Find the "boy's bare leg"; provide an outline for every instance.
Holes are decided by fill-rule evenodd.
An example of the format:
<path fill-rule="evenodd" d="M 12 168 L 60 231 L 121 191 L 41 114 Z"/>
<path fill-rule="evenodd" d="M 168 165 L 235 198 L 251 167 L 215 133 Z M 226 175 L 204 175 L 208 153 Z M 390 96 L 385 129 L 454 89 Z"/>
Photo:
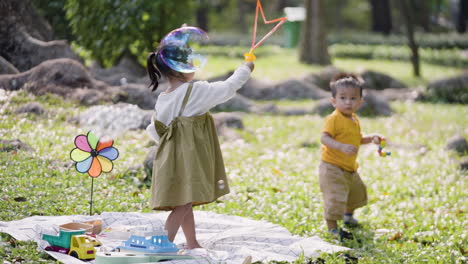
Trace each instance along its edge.
<path fill-rule="evenodd" d="M 335 220 L 330 220 L 326 219 L 326 221 L 328 229 L 329 230 L 337 229 L 338 225 L 337 227 L 337 221 Z"/>
<path fill-rule="evenodd" d="M 179 206 L 175 207 L 169 215 L 166 221 L 165 225 L 165 229 L 166 229 L 168 233 L 168 237 L 169 241 L 173 242 L 176 235 L 180 226 L 181 226 L 185 218 L 185 216 L 188 212 L 188 209 L 191 208 L 191 204 L 185 204 L 187 205 Z"/>
<path fill-rule="evenodd" d="M 186 213 L 182 223 L 182 229 L 186 238 L 187 242 L 187 248 L 189 249 L 198 248 L 202 248 L 202 247 L 199 243 L 196 238 L 195 224 L 194 219 L 193 208 L 191 207 L 189 208 L 187 213 Z"/>

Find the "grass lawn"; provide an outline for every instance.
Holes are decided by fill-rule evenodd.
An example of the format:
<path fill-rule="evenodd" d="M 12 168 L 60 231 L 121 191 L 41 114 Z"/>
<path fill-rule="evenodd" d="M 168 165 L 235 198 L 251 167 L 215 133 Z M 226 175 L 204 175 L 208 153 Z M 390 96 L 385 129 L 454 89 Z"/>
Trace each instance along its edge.
<path fill-rule="evenodd" d="M 368 187 L 369 205 L 356 211 L 356 217 L 362 220 L 363 228 L 353 230 L 361 242 L 352 241 L 343 244 L 352 248 L 351 255 L 359 258 L 359 263 L 466 263 L 468 248 L 468 194 L 467 173 L 458 169 L 459 156 L 444 150 L 447 139 L 457 133 L 468 137 L 468 106 L 460 105 L 394 102 L 392 106 L 396 113 L 391 117 L 361 118 L 363 132 L 381 133 L 389 139 L 388 151 L 392 151 L 392 157 L 379 158 L 375 146 L 362 146 L 358 159 L 362 177 Z M 246 129 L 238 132 L 243 136 L 239 140 L 221 142 L 232 193 L 217 202 L 198 209 L 270 221 L 283 226 L 295 235 L 308 236 L 317 235 L 332 243 L 340 243 L 328 236 L 322 216 L 322 206 L 316 171 L 320 160 L 319 136 L 323 118 L 317 115 L 295 116 L 281 116 L 245 114 L 243 121 Z M 55 96 L 33 97 L 22 91 L 0 103 L 0 139 L 19 139 L 33 147 L 35 152 L 0 152 L 0 221 L 9 221 L 35 215 L 56 215 L 87 214 L 89 209 L 88 201 L 91 179 L 76 172 L 69 157 L 75 135 L 87 132 L 66 120 L 85 109 Z M 106 211 L 150 212 L 147 205 L 150 194 L 147 186 L 138 184 L 146 176 L 140 167 L 147 153 L 150 140 L 144 131 L 130 131 L 116 138 L 114 144 L 121 152 L 113 171 L 100 177 L 95 181 L 94 210 L 98 213 Z M 459 70 L 446 67 L 423 65 L 424 79 L 415 79 L 402 68 L 411 69 L 407 64 L 389 62 L 370 62 L 354 60 L 336 60 L 335 65 L 348 71 L 366 67 L 386 72 L 411 84 L 425 84 L 428 80 L 456 74 Z M 321 70 L 321 67 L 298 64 L 289 50 L 278 50 L 279 56 L 271 56 L 264 60 L 258 59 L 253 77 L 275 80 Z M 54 261 L 37 252 L 35 243 L 13 242 L 7 235 L 1 234 L 0 258 L 13 262 L 18 259 L 24 263 L 50 263 Z M 222 74 L 229 68 L 239 64 L 240 59 L 213 57 L 201 77 L 211 77 Z M 47 110 L 46 115 L 14 114 L 16 108 L 28 101 L 40 101 Z M 281 105 L 311 105 L 313 100 L 275 102 Z M 322 256 L 329 263 L 345 263 L 342 258 L 335 256 Z M 296 263 L 308 263 L 303 258 Z M 304 142 L 312 143 L 303 147 Z"/>

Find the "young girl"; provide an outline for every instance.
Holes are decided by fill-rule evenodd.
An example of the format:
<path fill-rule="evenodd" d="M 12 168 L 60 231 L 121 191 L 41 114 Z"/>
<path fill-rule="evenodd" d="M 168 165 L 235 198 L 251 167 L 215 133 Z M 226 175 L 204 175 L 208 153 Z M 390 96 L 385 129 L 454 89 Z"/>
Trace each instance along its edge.
<path fill-rule="evenodd" d="M 212 202 L 229 192 L 222 156 L 212 116 L 208 112 L 211 108 L 232 98 L 249 78 L 254 66 L 252 62 L 241 65 L 226 81 L 209 83 L 205 81 L 190 82 L 194 79 L 194 72 L 185 73 L 174 70 L 173 64 L 166 64 L 163 56 L 164 46 L 147 56 L 147 69 L 151 82 L 152 89 L 156 90 L 162 78 L 167 78 L 170 87 L 160 94 L 155 105 L 156 112 L 152 122 L 147 129 L 150 134 L 159 144 L 154 160 L 150 204 L 153 210 L 170 210 L 165 226 L 170 241 L 174 241 L 180 225 L 186 238 L 186 249 L 202 248 L 196 237 L 193 207 Z M 178 47 L 171 46 L 171 53 L 178 53 Z M 187 58 L 182 55 L 177 58 L 182 62 L 186 62 Z M 180 47 L 182 52 L 178 54 L 183 54 L 184 48 Z"/>

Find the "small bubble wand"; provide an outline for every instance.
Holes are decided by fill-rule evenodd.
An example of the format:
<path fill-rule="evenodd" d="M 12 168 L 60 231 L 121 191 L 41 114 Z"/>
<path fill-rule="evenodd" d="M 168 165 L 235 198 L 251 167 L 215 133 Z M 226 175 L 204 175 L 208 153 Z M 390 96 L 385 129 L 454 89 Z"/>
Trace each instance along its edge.
<path fill-rule="evenodd" d="M 378 137 L 374 137 L 373 141 L 375 142 L 373 143 L 379 144 L 378 149 L 379 150 L 377 150 L 380 157 L 384 157 L 392 155 L 391 154 L 391 152 L 386 152 L 382 149 L 386 147 L 386 140 L 384 138 Z"/>

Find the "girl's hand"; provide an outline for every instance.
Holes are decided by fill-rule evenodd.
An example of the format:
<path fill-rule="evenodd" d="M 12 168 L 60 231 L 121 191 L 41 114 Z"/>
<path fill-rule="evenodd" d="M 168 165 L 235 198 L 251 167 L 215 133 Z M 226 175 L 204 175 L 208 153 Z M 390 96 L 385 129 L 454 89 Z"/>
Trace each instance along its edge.
<path fill-rule="evenodd" d="M 245 63 L 251 70 L 252 73 L 254 69 L 254 63 L 252 62 L 247 62 Z"/>
<path fill-rule="evenodd" d="M 357 154 L 357 148 L 355 146 L 348 144 L 341 144 L 339 150 L 346 154 L 350 156 L 352 156 L 356 154 Z"/>

